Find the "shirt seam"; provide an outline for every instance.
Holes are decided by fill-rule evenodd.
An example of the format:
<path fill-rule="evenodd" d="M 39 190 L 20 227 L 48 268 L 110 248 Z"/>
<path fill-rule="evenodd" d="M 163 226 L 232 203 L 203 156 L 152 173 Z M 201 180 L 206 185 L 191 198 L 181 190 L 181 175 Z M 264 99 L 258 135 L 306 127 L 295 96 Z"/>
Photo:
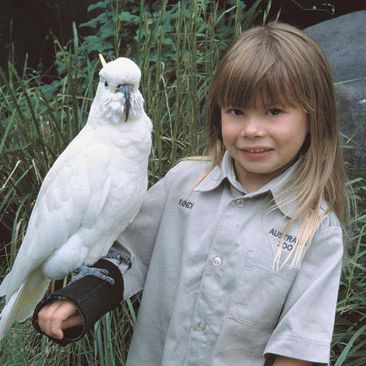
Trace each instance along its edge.
<path fill-rule="evenodd" d="M 274 336 L 270 338 L 273 339 L 290 339 L 297 340 L 311 344 L 325 346 L 325 347 L 329 347 L 330 342 L 319 341 L 321 340 L 317 341 L 311 340 L 307 338 L 300 337 L 288 335 L 289 336 Z"/>

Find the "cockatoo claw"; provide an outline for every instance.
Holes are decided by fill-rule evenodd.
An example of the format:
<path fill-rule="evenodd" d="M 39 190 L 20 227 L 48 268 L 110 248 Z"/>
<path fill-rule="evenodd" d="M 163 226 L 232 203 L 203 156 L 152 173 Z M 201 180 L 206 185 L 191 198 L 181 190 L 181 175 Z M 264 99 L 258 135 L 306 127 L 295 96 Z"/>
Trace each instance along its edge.
<path fill-rule="evenodd" d="M 112 286 L 115 284 L 115 283 L 114 279 L 108 276 L 109 274 L 108 270 L 100 268 L 90 267 L 85 265 L 81 265 L 75 272 L 77 272 L 77 276 L 76 274 L 72 279 L 70 283 L 72 283 L 84 277 L 89 276 L 93 276 L 100 279 L 104 280 Z"/>
<path fill-rule="evenodd" d="M 122 253 L 119 251 L 111 247 L 106 256 L 106 258 L 108 258 L 116 260 L 120 263 L 116 264 L 118 265 L 122 264 L 127 265 L 128 270 L 131 266 L 131 256 L 126 253 Z"/>

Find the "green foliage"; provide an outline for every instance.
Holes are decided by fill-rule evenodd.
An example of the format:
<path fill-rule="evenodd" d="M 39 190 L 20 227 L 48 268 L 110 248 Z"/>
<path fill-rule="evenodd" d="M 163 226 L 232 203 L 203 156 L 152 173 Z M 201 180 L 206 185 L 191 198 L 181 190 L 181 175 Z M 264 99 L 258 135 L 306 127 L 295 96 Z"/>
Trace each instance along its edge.
<path fill-rule="evenodd" d="M 335 366 L 359 366 L 364 365 L 366 357 L 366 207 L 364 202 L 366 191 L 365 180 L 361 178 L 353 180 L 354 192 L 360 212 L 351 222 L 353 229 L 351 234 L 347 241 L 343 273 L 340 286 L 339 301 L 338 301 L 336 321 L 332 352 Z"/>
<path fill-rule="evenodd" d="M 204 104 L 213 71 L 222 51 L 236 35 L 251 25 L 261 0 L 256 1 L 250 8 L 238 0 L 218 2 L 203 0 L 172 2 L 165 1 L 145 2 L 113 0 L 101 0 L 89 7 L 90 19 L 87 23 L 73 27 L 73 38 L 68 45 L 61 45 L 55 38 L 55 49 L 57 76 L 51 84 L 41 84 L 39 74 L 25 70 L 20 76 L 10 63 L 8 72 L 0 71 L 0 229 L 9 234 L 9 239 L 2 242 L 3 272 L 11 266 L 25 231 L 28 218 L 42 180 L 54 161 L 85 123 L 94 93 L 100 67 L 97 53 L 102 53 L 108 61 L 122 55 L 133 58 L 141 68 L 143 77 L 141 87 L 147 110 L 154 124 L 153 147 L 149 165 L 150 183 L 154 183 L 181 157 L 203 153 L 206 140 L 204 132 Z M 28 322 L 15 326 L 0 344 L 0 365 L 123 365 L 125 360 L 140 298 L 136 297 L 124 304 L 123 309 L 118 309 L 98 322 L 93 333 L 76 344 L 61 348 L 35 334 Z M 332 356 L 337 365 L 362 365 L 366 357 L 364 328 L 366 313 L 366 245 L 365 241 L 366 221 L 365 206 L 354 221 L 355 230 L 349 240 L 349 256 L 346 260 L 342 279 Z M 365 198 L 366 182 L 360 178 L 354 183 L 359 201 Z M 81 27 L 90 33 L 83 38 L 78 34 Z"/>

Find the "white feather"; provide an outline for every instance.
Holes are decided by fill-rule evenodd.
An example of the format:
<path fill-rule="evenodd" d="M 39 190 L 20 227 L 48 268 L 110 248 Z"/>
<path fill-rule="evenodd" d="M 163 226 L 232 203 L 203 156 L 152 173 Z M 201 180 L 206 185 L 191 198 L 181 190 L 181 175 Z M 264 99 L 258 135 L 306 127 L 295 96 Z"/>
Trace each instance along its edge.
<path fill-rule="evenodd" d="M 0 315 L 0 340 L 15 321 L 20 321 L 29 316 L 46 291 L 50 279 L 60 279 L 83 264 L 91 265 L 107 253 L 116 238 L 134 218 L 140 209 L 147 186 L 147 167 L 151 144 L 152 123 L 143 110 L 143 99 L 138 89 L 141 75 L 139 68 L 130 59 L 120 58 L 105 65 L 100 73 L 100 80 L 86 125 L 58 158 L 46 176 L 41 187 L 30 218 L 25 236 L 11 271 L 0 286 L 0 296 L 6 296 L 6 305 Z M 129 84 L 131 89 L 131 105 L 127 122 L 124 97 L 118 90 L 119 84 Z"/>

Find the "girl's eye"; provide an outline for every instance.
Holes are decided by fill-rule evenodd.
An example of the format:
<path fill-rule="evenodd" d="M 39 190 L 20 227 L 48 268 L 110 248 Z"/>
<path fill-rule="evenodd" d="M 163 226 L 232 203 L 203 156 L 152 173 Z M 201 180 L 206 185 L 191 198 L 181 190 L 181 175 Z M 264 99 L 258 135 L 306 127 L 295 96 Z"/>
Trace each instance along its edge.
<path fill-rule="evenodd" d="M 104 84 L 106 88 L 107 86 L 108 88 L 108 82 L 106 80 Z"/>
<path fill-rule="evenodd" d="M 275 116 L 273 117 L 280 115 L 283 111 L 281 109 L 277 108 L 272 108 L 267 111 L 267 113 L 271 116 Z"/>
<path fill-rule="evenodd" d="M 232 109 L 231 108 L 230 113 L 235 116 L 243 115 L 243 112 L 241 110 L 237 109 Z"/>

